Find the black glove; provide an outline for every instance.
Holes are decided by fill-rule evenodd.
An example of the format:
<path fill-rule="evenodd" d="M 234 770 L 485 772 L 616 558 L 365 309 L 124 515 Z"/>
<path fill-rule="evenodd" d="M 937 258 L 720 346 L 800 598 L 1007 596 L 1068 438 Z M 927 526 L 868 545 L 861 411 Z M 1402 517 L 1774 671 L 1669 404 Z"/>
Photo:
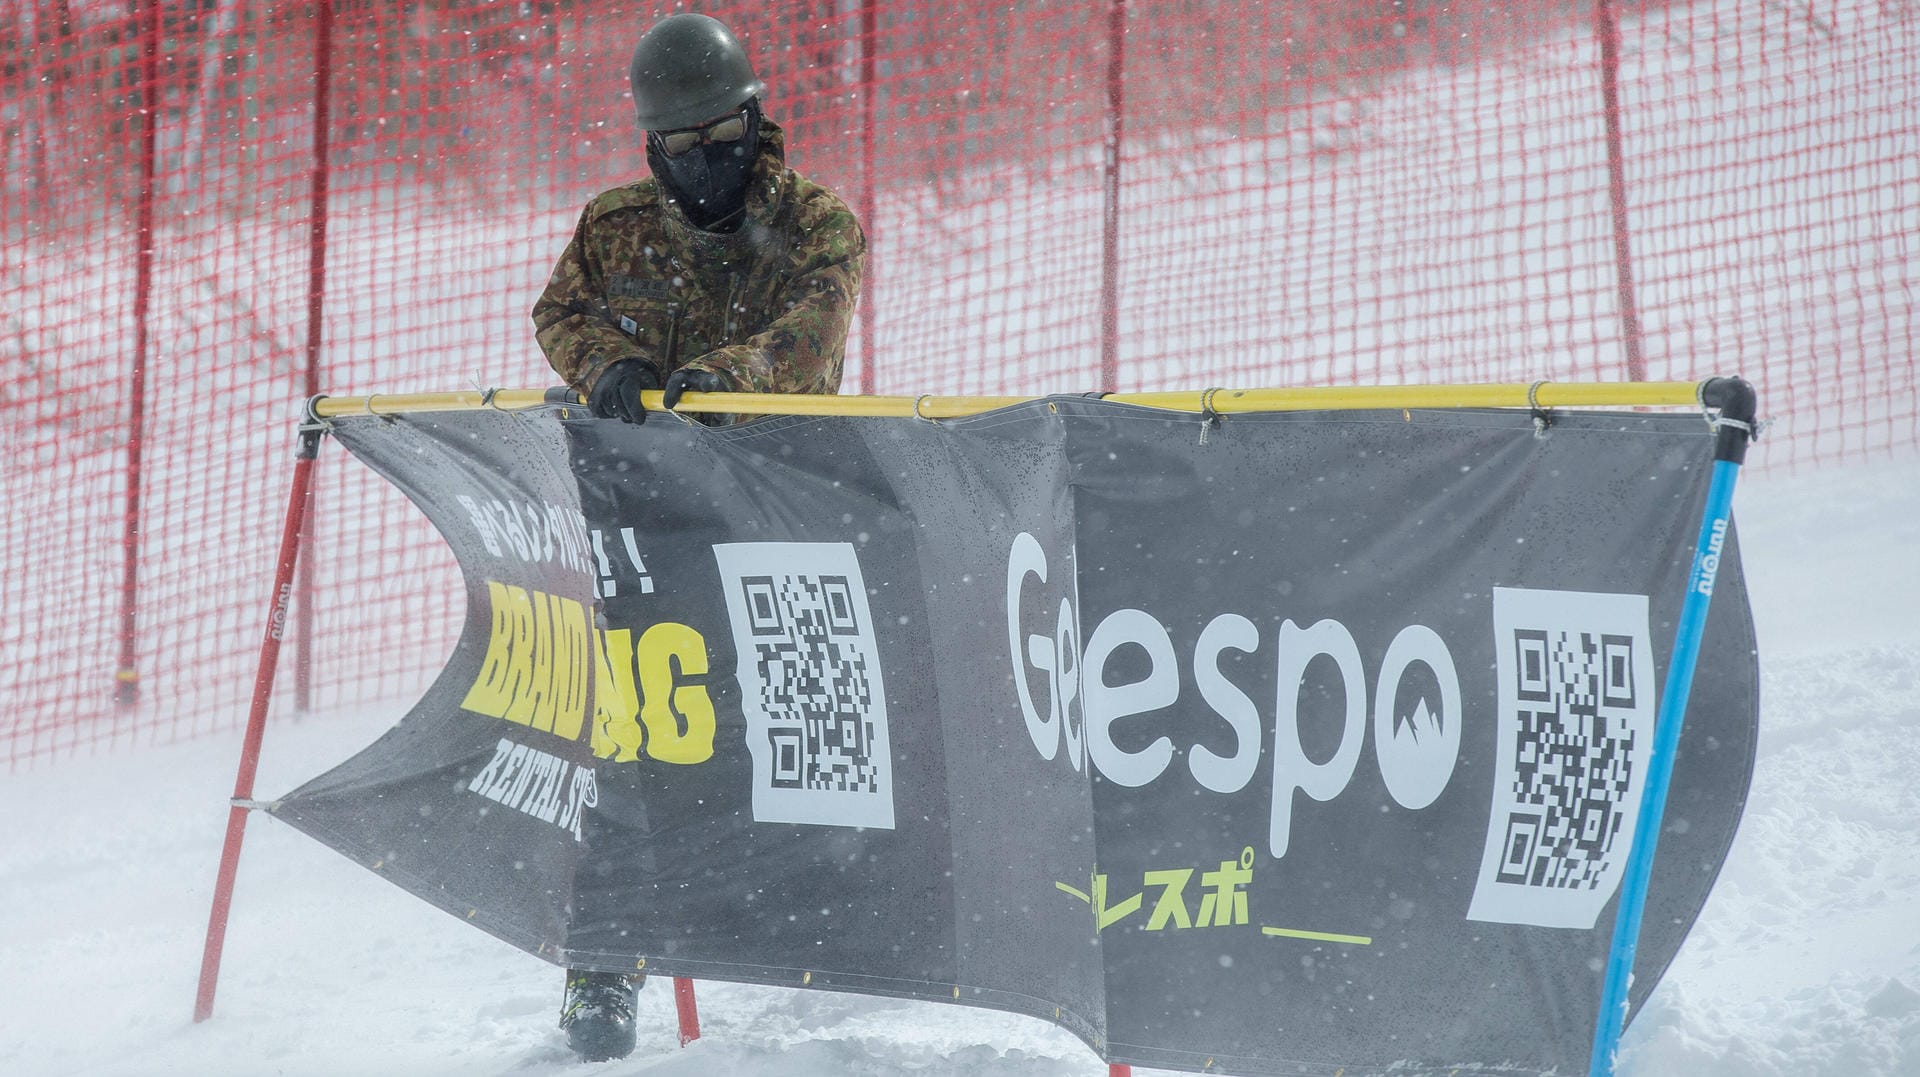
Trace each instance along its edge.
<path fill-rule="evenodd" d="M 642 390 L 658 390 L 663 386 L 658 370 L 650 363 L 640 358 L 629 358 L 614 362 L 603 371 L 592 387 L 588 400 L 588 410 L 598 418 L 615 418 L 632 423 L 643 423 L 646 416 L 639 397 Z"/>
<path fill-rule="evenodd" d="M 676 409 L 684 392 L 727 392 L 732 390 L 731 384 L 726 377 L 714 371 L 697 368 L 683 368 L 670 374 L 664 383 L 663 406 L 669 410 Z"/>

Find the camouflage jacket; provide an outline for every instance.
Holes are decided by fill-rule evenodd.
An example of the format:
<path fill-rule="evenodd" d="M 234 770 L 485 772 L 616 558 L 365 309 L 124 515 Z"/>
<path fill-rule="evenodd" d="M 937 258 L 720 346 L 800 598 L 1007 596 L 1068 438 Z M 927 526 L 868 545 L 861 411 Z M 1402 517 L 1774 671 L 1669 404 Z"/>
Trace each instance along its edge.
<path fill-rule="evenodd" d="M 845 344 L 865 262 L 865 237 L 853 214 L 837 195 L 785 166 L 783 132 L 765 119 L 744 221 L 734 234 L 711 233 L 695 228 L 651 176 L 592 198 L 532 312 L 538 341 L 552 367 L 568 385 L 586 393 L 610 363 L 636 355 L 654 364 L 663 376 L 686 367 L 720 372 L 738 391 L 829 394 L 839 391 Z"/>

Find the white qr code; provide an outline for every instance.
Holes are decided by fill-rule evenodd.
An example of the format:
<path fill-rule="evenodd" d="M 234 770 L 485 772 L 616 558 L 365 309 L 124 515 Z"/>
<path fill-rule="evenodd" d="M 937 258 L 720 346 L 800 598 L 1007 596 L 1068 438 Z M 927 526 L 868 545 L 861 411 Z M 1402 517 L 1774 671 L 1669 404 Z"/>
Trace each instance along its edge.
<path fill-rule="evenodd" d="M 737 671 L 753 769 L 752 805 L 755 821 L 893 829 L 894 818 L 885 694 L 873 623 L 856 551 L 847 543 L 735 543 L 715 546 L 738 658 Z"/>
<path fill-rule="evenodd" d="M 1493 604 L 1498 688 L 1497 764 L 1482 862 L 1468 918 L 1482 921 L 1589 929 L 1618 887 L 1630 852 L 1654 727 L 1656 694 L 1645 595 L 1495 588 Z"/>

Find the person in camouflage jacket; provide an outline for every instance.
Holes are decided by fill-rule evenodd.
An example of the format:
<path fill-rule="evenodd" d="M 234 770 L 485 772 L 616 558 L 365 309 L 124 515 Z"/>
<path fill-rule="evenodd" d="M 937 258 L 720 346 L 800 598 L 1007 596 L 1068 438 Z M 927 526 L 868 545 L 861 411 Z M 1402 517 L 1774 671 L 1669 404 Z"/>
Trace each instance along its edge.
<path fill-rule="evenodd" d="M 532 313 L 538 341 L 552 367 L 568 385 L 585 394 L 594 414 L 643 422 L 639 389 L 666 389 L 669 409 L 685 390 L 830 394 L 839 391 L 845 344 L 865 264 L 865 236 L 853 213 L 835 193 L 786 166 L 783 129 L 760 113 L 758 83 L 726 28 L 702 15 L 677 15 L 654 27 L 636 51 L 632 76 L 654 175 L 605 192 L 590 200 Z M 681 131 L 701 136 L 692 148 L 670 156 L 671 136 Z M 729 192 L 726 169 L 743 150 L 753 154 Z M 669 86 L 661 89 L 652 71 L 666 64 Z M 718 193 L 711 202 L 700 196 L 708 176 Z M 697 121 L 665 132 L 661 125 L 691 116 Z M 675 183 L 689 161 L 697 168 L 688 182 Z M 683 70 L 704 58 L 703 69 Z"/>
<path fill-rule="evenodd" d="M 662 390 L 661 404 L 672 410 L 686 391 L 831 394 L 839 391 L 845 342 L 862 278 L 866 241 L 856 218 L 834 193 L 786 166 L 784 132 L 761 113 L 762 91 L 739 42 L 722 24 L 705 16 L 683 12 L 659 21 L 641 37 L 630 71 L 638 123 L 645 133 L 652 176 L 602 193 L 589 202 L 532 313 L 538 341 L 554 371 L 586 398 L 594 416 L 643 422 L 642 390 Z M 568 969 L 560 1023 L 574 1052 L 588 1062 L 624 1057 L 636 1046 L 635 1005 L 644 974 Z"/>

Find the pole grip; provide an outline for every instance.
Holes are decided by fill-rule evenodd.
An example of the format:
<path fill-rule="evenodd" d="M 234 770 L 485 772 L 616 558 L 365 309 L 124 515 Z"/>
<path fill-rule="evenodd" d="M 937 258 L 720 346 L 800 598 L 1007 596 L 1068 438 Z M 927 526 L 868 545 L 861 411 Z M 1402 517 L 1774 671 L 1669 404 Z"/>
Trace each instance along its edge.
<path fill-rule="evenodd" d="M 1739 377 L 1714 377 L 1699 383 L 1698 396 L 1703 408 L 1717 409 L 1719 414 L 1714 424 L 1717 433 L 1714 460 L 1743 465 L 1748 447 L 1757 436 L 1757 395 L 1749 383 Z"/>

